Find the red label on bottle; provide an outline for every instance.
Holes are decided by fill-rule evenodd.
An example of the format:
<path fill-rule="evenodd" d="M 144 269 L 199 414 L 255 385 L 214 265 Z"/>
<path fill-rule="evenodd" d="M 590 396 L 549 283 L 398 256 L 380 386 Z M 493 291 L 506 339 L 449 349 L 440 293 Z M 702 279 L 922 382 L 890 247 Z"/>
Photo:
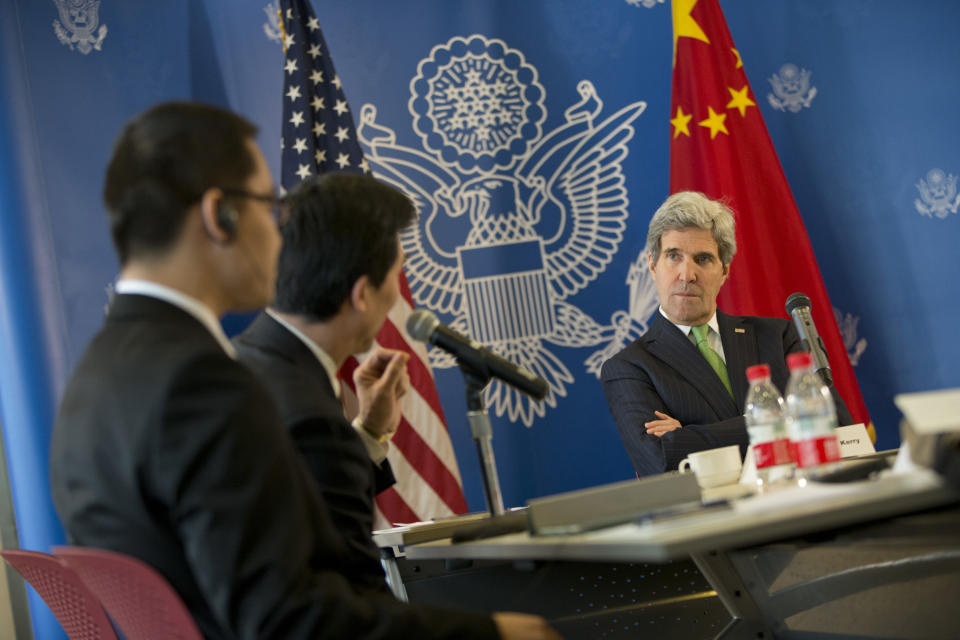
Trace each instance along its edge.
<path fill-rule="evenodd" d="M 775 458 L 774 447 L 775 441 L 756 444 L 753 449 L 756 466 L 757 469 L 759 469 L 775 465 Z"/>
<path fill-rule="evenodd" d="M 788 438 L 782 438 L 774 442 L 774 447 L 775 465 L 786 464 L 793 462 L 793 457 L 790 448 L 790 442 Z"/>
<path fill-rule="evenodd" d="M 774 442 L 767 442 L 756 444 L 753 449 L 756 466 L 757 469 L 773 466 L 775 457 L 773 448 Z"/>
<path fill-rule="evenodd" d="M 838 443 L 835 435 L 830 435 L 806 440 L 794 443 L 796 450 L 796 459 L 799 467 L 805 468 L 836 461 L 841 459 Z"/>
<path fill-rule="evenodd" d="M 759 469 L 788 463 L 792 461 L 790 450 L 790 441 L 785 438 L 757 444 L 753 448 L 756 467 Z"/>

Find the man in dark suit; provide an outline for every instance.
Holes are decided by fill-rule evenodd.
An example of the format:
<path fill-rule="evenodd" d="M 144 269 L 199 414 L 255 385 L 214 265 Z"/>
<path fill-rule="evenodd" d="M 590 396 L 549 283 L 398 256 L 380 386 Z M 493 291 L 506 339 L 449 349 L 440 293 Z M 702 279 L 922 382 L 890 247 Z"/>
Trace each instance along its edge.
<path fill-rule="evenodd" d="M 140 558 L 161 572 L 181 596 L 206 638 L 480 638 L 556 636 L 540 618 L 515 614 L 475 615 L 401 604 L 386 594 L 360 593 L 344 578 L 347 550 L 322 500 L 281 422 L 271 398 L 252 373 L 236 361 L 217 319 L 227 311 L 260 308 L 272 299 L 280 240 L 274 217 L 280 211 L 265 158 L 253 140 L 256 129 L 240 117 L 214 107 L 173 102 L 153 108 L 128 124 L 118 141 L 108 168 L 104 194 L 122 270 L 104 328 L 95 336 L 68 383 L 54 429 L 51 448 L 51 480 L 54 502 L 72 544 L 107 548 Z"/>
<path fill-rule="evenodd" d="M 670 196 L 653 215 L 646 240 L 650 268 L 661 304 L 646 333 L 602 365 L 601 377 L 609 406 L 629 457 L 640 477 L 672 470 L 691 452 L 735 444 L 745 453 L 749 440 L 743 416 L 748 385 L 744 370 L 754 364 L 769 363 L 773 383 L 783 391 L 789 376 L 785 361 L 786 354 L 802 349 L 794 324 L 785 319 L 727 315 L 717 310 L 716 297 L 727 277 L 736 248 L 734 220 L 729 208 L 696 192 L 681 192 Z M 853 422 L 844 404 L 834 390 L 840 425 Z"/>
<path fill-rule="evenodd" d="M 379 551 L 372 538 L 374 496 L 395 482 L 386 454 L 390 435 L 397 429 L 401 418 L 400 399 L 409 386 L 404 352 L 376 348 L 352 373 L 358 402 L 358 415 L 352 424 L 345 419 L 336 373 L 349 356 L 367 352 L 399 295 L 399 279 L 405 255 L 399 247 L 399 232 L 415 220 L 415 209 L 402 193 L 370 177 L 351 174 L 327 174 L 304 181 L 286 197 L 288 220 L 282 228 L 283 246 L 279 260 L 276 299 L 234 342 L 242 362 L 259 375 L 274 397 L 284 421 L 328 503 L 338 530 L 343 534 L 352 555 L 348 579 L 363 587 L 386 589 Z"/>

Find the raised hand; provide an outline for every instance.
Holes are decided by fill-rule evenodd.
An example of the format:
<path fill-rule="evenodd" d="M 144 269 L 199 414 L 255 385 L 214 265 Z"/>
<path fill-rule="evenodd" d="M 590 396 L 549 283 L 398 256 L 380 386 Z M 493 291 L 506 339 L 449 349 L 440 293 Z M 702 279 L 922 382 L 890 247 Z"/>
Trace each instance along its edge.
<path fill-rule="evenodd" d="M 370 355 L 354 370 L 353 377 L 356 388 L 359 408 L 358 415 L 365 430 L 375 437 L 388 436 L 395 432 L 402 417 L 400 400 L 410 387 L 406 366 L 410 356 L 401 350 L 378 349 Z"/>

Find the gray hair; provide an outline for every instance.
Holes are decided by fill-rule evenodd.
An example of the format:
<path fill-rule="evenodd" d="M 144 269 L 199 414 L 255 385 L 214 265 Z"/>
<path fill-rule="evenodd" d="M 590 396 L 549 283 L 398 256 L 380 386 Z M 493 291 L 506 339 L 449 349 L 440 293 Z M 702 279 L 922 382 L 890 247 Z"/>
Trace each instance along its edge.
<path fill-rule="evenodd" d="M 667 198 L 654 214 L 649 225 L 646 248 L 655 264 L 659 258 L 661 237 L 667 231 L 697 228 L 711 231 L 718 246 L 718 252 L 721 263 L 726 266 L 730 264 L 736 252 L 735 225 L 733 211 L 723 202 L 711 200 L 700 192 L 684 191 L 673 194 Z"/>

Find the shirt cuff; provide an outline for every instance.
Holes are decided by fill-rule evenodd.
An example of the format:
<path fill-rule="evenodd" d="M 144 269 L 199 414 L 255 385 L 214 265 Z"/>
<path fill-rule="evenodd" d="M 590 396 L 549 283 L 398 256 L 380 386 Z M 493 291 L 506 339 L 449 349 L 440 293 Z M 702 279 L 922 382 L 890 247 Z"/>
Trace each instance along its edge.
<path fill-rule="evenodd" d="M 389 438 L 379 439 L 364 428 L 360 417 L 356 417 L 351 424 L 360 436 L 372 461 L 379 466 L 386 459 L 389 448 Z"/>

